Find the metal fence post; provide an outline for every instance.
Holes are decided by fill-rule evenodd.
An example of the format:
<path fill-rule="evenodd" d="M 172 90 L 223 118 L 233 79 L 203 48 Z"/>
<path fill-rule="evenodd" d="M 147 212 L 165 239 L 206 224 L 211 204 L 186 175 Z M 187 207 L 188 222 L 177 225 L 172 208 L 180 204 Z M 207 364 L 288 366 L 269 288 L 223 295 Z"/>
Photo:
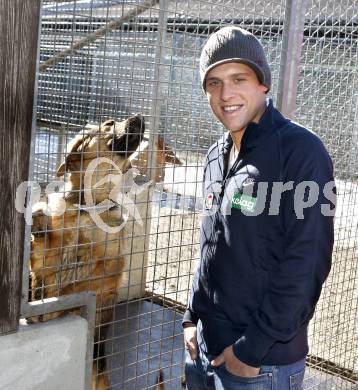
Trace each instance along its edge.
<path fill-rule="evenodd" d="M 349 175 L 353 177 L 357 176 L 358 174 L 358 158 L 357 154 L 358 142 L 358 109 L 356 108 L 354 112 L 354 124 L 353 128 L 352 141 L 350 151 L 350 155 L 349 164 L 350 170 Z M 356 91 L 354 95 L 353 102 L 354 106 L 358 108 L 358 92 L 355 90 Z M 356 83 L 356 86 L 358 86 L 358 83 Z"/>
<path fill-rule="evenodd" d="M 280 69 L 277 103 L 278 109 L 285 115 L 291 119 L 295 114 L 296 107 L 297 89 L 301 51 L 303 39 L 303 34 L 305 22 L 305 13 L 307 2 L 307 0 L 286 0 L 285 16 L 282 51 Z"/>
<path fill-rule="evenodd" d="M 163 65 L 165 61 L 165 50 L 167 31 L 167 23 L 169 0 L 160 0 L 159 5 L 158 32 L 157 43 L 155 51 L 154 82 L 154 87 L 150 112 L 149 140 L 148 142 L 149 148 L 147 166 L 147 177 L 155 183 L 155 179 L 157 168 L 157 158 L 158 132 L 160 117 L 160 113 L 162 98 L 162 94 L 161 90 L 162 84 L 161 80 L 163 72 Z M 145 265 L 147 265 L 151 224 L 151 201 L 154 189 L 153 186 L 149 189 L 146 213 L 145 228 L 144 261 Z M 147 266 L 143 267 L 142 284 L 142 292 L 145 292 L 146 274 Z"/>
<path fill-rule="evenodd" d="M 148 177 L 153 180 L 155 179 L 156 152 L 156 148 L 158 137 L 158 132 L 157 130 L 159 126 L 161 103 L 162 102 L 161 83 L 162 67 L 165 60 L 165 50 L 167 31 L 167 21 L 169 0 L 160 0 L 159 5 L 158 32 L 158 37 L 155 52 L 155 59 L 154 80 L 155 84 L 150 112 L 150 126 L 149 143 L 148 168 Z"/>

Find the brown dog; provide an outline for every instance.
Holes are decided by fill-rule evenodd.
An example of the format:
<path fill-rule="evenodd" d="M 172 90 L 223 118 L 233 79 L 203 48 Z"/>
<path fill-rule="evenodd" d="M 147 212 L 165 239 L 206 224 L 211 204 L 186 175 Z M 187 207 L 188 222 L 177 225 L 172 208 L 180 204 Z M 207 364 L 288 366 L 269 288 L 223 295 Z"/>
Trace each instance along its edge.
<path fill-rule="evenodd" d="M 109 199 L 111 194 L 120 192 L 125 172 L 131 167 L 129 157 L 138 147 L 144 131 L 144 119 L 140 116 L 134 116 L 120 123 L 110 119 L 96 129 L 86 129 L 76 136 L 68 146 L 65 159 L 58 169 L 58 176 L 71 173 L 63 194 L 57 193 L 50 197 L 47 203 L 41 202 L 33 206 L 32 248 L 30 262 L 31 284 L 31 299 L 35 300 L 84 291 L 95 291 L 97 299 L 96 334 L 95 355 L 93 374 L 93 389 L 109 389 L 109 381 L 105 371 L 103 353 L 104 327 L 111 322 L 118 289 L 122 283 L 125 260 L 121 253 L 121 246 L 124 238 L 123 230 L 114 228 L 123 225 L 124 211 L 121 204 L 108 205 L 97 212 L 107 231 L 98 226 L 84 206 L 86 195 L 90 196 L 93 209 Z M 33 321 L 46 320 L 56 317 L 64 313 L 55 313 L 32 319 Z M 119 178 L 117 184 L 107 180 L 111 173 Z M 98 161 L 93 167 L 93 160 Z"/>

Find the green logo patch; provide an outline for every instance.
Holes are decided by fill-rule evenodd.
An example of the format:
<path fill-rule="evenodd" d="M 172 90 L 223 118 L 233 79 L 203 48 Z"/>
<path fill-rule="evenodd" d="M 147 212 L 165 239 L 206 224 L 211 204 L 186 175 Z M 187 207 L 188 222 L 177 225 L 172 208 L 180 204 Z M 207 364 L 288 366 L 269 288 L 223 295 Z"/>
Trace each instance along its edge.
<path fill-rule="evenodd" d="M 237 208 L 248 212 L 252 212 L 255 210 L 256 204 L 257 199 L 253 197 L 240 193 L 234 193 L 233 197 L 232 198 L 232 202 L 231 207 L 233 208 Z"/>

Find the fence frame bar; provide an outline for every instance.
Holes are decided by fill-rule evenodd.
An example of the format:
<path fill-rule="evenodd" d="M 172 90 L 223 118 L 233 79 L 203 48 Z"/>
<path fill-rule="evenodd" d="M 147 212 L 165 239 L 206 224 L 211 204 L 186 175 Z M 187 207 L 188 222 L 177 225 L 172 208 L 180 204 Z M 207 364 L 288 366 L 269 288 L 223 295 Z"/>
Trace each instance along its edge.
<path fill-rule="evenodd" d="M 34 316 L 38 316 L 59 311 L 64 311 L 79 308 L 81 317 L 87 320 L 88 327 L 86 347 L 85 376 L 85 389 L 90 390 L 92 389 L 92 379 L 93 357 L 94 344 L 93 346 L 96 312 L 96 294 L 93 292 L 84 292 L 80 293 L 72 294 L 29 302 L 23 302 L 21 308 L 21 316 L 24 318 L 28 318 Z"/>
<path fill-rule="evenodd" d="M 154 75 L 155 85 L 150 109 L 149 128 L 149 137 L 148 144 L 149 148 L 148 152 L 147 171 L 147 178 L 155 183 L 157 147 L 159 123 L 160 119 L 160 111 L 162 99 L 162 70 L 166 54 L 165 50 L 167 31 L 169 0 L 159 0 L 158 37 L 155 52 L 155 58 Z M 145 296 L 146 280 L 146 276 L 148 260 L 152 208 L 151 208 L 154 186 L 151 186 L 148 191 L 146 212 L 145 225 L 145 236 L 143 260 L 144 269 L 143 267 L 141 285 L 142 283 L 141 291 L 142 289 L 141 296 Z"/>
<path fill-rule="evenodd" d="M 168 16 L 169 0 L 160 0 L 159 3 L 158 34 L 157 44 L 155 50 L 155 63 L 154 76 L 155 84 L 150 111 L 150 124 L 149 143 L 148 166 L 148 178 L 155 180 L 155 164 L 157 151 L 156 150 L 156 146 L 158 138 L 158 132 L 160 116 L 160 111 L 162 99 L 162 86 L 161 79 L 163 74 L 162 70 L 165 60 L 166 50 L 165 50 L 167 31 L 167 22 Z"/>

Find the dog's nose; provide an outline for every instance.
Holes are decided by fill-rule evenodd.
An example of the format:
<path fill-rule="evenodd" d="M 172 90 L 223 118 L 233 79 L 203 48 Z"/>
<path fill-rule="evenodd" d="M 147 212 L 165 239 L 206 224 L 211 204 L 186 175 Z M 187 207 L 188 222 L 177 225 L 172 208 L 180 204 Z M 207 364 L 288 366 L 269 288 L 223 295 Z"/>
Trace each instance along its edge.
<path fill-rule="evenodd" d="M 143 117 L 140 113 L 136 114 L 129 119 L 134 121 L 133 122 L 137 124 L 137 125 L 141 125 L 144 124 L 144 117 Z"/>
<path fill-rule="evenodd" d="M 133 116 L 128 119 L 128 132 L 132 133 L 136 133 L 143 134 L 145 129 L 145 122 L 144 117 L 140 114 L 138 114 Z"/>

